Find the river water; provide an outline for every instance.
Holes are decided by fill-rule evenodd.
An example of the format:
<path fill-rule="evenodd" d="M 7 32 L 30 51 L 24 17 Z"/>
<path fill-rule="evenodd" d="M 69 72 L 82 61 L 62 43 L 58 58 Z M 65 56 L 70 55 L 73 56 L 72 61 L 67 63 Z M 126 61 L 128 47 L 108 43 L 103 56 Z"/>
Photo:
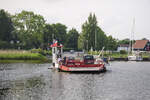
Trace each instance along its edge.
<path fill-rule="evenodd" d="M 112 62 L 111 61 L 110 66 L 107 67 L 108 71 L 104 73 L 74 73 L 58 72 L 48 68 L 52 65 L 48 63 L 44 64 L 30 64 L 24 63 L 4 64 L 0 64 L 0 100 L 150 100 L 150 62 Z"/>

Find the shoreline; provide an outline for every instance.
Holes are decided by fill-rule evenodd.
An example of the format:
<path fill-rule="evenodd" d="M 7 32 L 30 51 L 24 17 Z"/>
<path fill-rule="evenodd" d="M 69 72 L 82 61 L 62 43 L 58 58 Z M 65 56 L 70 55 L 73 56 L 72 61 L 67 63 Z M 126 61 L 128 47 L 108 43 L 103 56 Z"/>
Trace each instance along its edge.
<path fill-rule="evenodd" d="M 119 57 L 121 58 L 110 58 L 110 61 L 128 61 L 128 58 L 123 58 Z M 150 61 L 150 58 L 143 58 L 142 62 L 143 61 Z M 104 56 L 104 58 L 105 58 L 105 57 Z"/>
<path fill-rule="evenodd" d="M 2 60 L 1 58 L 0 63 L 51 63 L 52 61 L 52 59 L 47 58 L 45 59 L 35 59 L 37 60 L 25 59 L 26 60 L 20 59 L 21 60 L 17 59 L 4 59 Z M 110 58 L 109 62 L 110 61 L 128 61 L 128 58 Z M 143 60 L 139 62 L 145 61 L 150 61 L 150 58 L 143 58 Z M 105 57 L 104 56 L 104 58 L 105 58 Z"/>

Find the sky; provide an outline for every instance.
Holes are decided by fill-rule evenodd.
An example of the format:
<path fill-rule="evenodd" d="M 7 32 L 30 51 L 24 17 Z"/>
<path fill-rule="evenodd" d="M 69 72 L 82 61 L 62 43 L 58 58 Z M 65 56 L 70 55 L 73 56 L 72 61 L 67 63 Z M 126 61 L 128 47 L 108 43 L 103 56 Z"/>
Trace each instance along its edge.
<path fill-rule="evenodd" d="M 82 24 L 86 21 L 90 13 L 95 13 L 98 22 L 98 26 L 104 31 L 106 35 L 111 35 L 115 38 L 120 40 L 122 39 L 131 38 L 131 32 L 133 24 L 133 19 L 135 19 L 134 35 L 134 39 L 139 39 L 146 38 L 150 40 L 150 0 L 0 0 L 0 9 L 3 9 L 7 11 L 12 14 L 19 13 L 23 10 L 32 11 L 37 14 L 41 15 L 45 18 L 46 22 L 50 24 L 55 23 L 60 23 L 65 24 L 68 28 L 68 30 L 72 28 L 76 28 L 80 33 Z"/>

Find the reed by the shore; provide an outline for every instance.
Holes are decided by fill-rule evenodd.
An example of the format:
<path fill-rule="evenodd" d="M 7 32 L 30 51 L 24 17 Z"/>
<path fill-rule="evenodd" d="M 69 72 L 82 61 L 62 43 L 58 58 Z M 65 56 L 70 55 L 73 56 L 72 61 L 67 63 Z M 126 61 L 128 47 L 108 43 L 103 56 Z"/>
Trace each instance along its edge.
<path fill-rule="evenodd" d="M 47 58 L 41 54 L 39 53 L 31 53 L 30 51 L 22 50 L 0 50 L 0 60 L 46 60 Z"/>

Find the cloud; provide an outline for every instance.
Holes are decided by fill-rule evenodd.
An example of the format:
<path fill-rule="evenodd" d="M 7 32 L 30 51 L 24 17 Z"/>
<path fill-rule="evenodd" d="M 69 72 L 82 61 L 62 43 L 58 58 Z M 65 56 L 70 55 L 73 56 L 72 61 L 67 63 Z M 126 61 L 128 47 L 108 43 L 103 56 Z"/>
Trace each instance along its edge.
<path fill-rule="evenodd" d="M 46 19 L 48 23 L 55 23 L 59 22 L 66 25 L 70 28 L 69 29 L 73 27 L 80 31 L 81 33 L 81 25 L 86 21 L 88 16 L 90 12 L 94 12 L 96 14 L 99 25 L 108 35 L 111 35 L 116 38 L 121 39 L 128 38 L 131 32 L 131 28 L 133 19 L 134 16 L 136 21 L 135 27 L 136 25 L 135 32 L 135 39 L 140 39 L 144 37 L 146 37 L 150 39 L 150 34 L 149 36 L 150 30 L 149 28 L 150 24 L 150 13 L 148 13 L 150 8 L 150 1 L 148 0 L 3 0 L 1 1 L 0 2 L 0 8 L 6 9 L 9 12 L 15 14 L 13 13 L 21 12 L 21 10 L 24 10 L 33 11 L 38 14 L 41 14 Z"/>

